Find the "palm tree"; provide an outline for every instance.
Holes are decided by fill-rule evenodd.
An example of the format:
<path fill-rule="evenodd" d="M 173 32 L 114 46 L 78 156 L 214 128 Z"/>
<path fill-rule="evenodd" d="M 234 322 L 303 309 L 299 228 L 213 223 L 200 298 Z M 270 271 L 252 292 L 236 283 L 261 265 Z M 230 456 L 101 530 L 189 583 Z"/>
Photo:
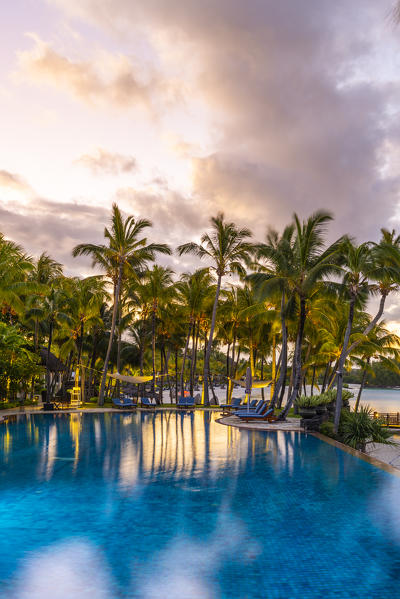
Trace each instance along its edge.
<path fill-rule="evenodd" d="M 400 338 L 387 330 L 381 321 L 370 333 L 367 338 L 358 346 L 357 351 L 358 356 L 351 357 L 362 369 L 362 377 L 354 408 L 354 411 L 358 411 L 361 397 L 368 373 L 374 376 L 374 372 L 370 367 L 370 363 L 373 358 L 377 359 L 388 369 L 397 373 L 400 372 L 399 364 L 400 350 Z"/>
<path fill-rule="evenodd" d="M 201 258 L 205 258 L 214 263 L 209 268 L 215 271 L 217 278 L 217 283 L 207 346 L 205 354 L 203 375 L 204 383 L 204 405 L 209 405 L 208 381 L 211 351 L 214 333 L 218 303 L 221 288 L 222 278 L 229 273 L 245 274 L 243 264 L 249 261 L 252 247 L 248 240 L 252 235 L 251 231 L 246 228 L 239 228 L 233 223 L 224 221 L 224 214 L 220 213 L 215 217 L 211 218 L 212 233 L 204 233 L 201 238 L 201 245 L 194 242 L 187 243 L 178 247 L 179 255 L 191 253 Z"/>
<path fill-rule="evenodd" d="M 294 241 L 294 225 L 288 225 L 281 236 L 271 228 L 267 233 L 266 243 L 258 244 L 256 253 L 259 263 L 255 266 L 260 270 L 249 277 L 254 283 L 262 301 L 268 298 L 270 302 L 275 292 L 280 293 L 281 348 L 280 371 L 278 379 L 275 383 L 270 405 L 275 406 L 280 396 L 286 378 L 288 349 L 286 315 L 293 292 L 289 283 L 293 270 L 292 262 Z"/>
<path fill-rule="evenodd" d="M 87 255 L 92 257 L 92 266 L 98 265 L 106 272 L 106 276 L 112 281 L 114 290 L 113 297 L 113 309 L 110 336 L 104 363 L 104 367 L 99 394 L 99 406 L 104 405 L 104 392 L 108 365 L 115 332 L 118 311 L 122 284 L 126 273 L 142 267 L 149 261 L 153 261 L 156 253 L 170 254 L 171 252 L 168 246 L 164 244 L 147 244 L 147 239 L 140 236 L 145 229 L 151 226 L 151 221 L 144 219 L 135 220 L 134 216 L 128 216 L 125 220 L 115 202 L 112 208 L 111 229 L 105 228 L 104 234 L 107 244 L 78 244 L 73 251 L 73 256 Z"/>
<path fill-rule="evenodd" d="M 342 253 L 345 258 L 345 265 L 342 267 L 344 272 L 343 283 L 343 290 L 346 298 L 349 302 L 348 318 L 341 351 L 336 371 L 337 385 L 337 392 L 335 408 L 334 425 L 334 429 L 337 434 L 339 425 L 342 403 L 343 373 L 344 365 L 346 360 L 348 347 L 352 330 L 356 303 L 360 297 L 368 295 L 369 287 L 368 279 L 371 273 L 373 265 L 370 244 L 366 243 L 356 246 L 348 239 L 343 244 L 342 249 Z"/>
<path fill-rule="evenodd" d="M 47 327 L 47 335 L 48 339 L 47 344 L 46 375 L 46 380 L 47 402 L 51 401 L 52 392 L 49 365 L 54 331 L 57 326 L 70 321 L 70 317 L 68 313 L 68 297 L 62 285 L 58 286 L 52 286 L 51 290 L 43 299 L 41 306 L 41 313 L 36 313 L 40 320 L 44 321 Z"/>
<path fill-rule="evenodd" d="M 25 254 L 21 246 L 9 240 L 5 239 L 4 235 L 0 232 L 0 305 L 9 312 L 10 315 L 21 314 L 24 312 L 24 303 L 21 298 L 23 294 L 34 290 L 34 286 L 30 285 L 27 280 L 29 272 L 34 268 L 32 259 Z"/>
<path fill-rule="evenodd" d="M 288 260 L 288 270 L 284 277 L 290 291 L 294 293 L 298 301 L 298 325 L 293 360 L 292 374 L 293 382 L 292 390 L 285 407 L 278 418 L 284 420 L 299 393 L 302 377 L 302 349 L 304 330 L 307 312 L 307 301 L 311 294 L 315 292 L 315 287 L 329 275 L 338 272 L 339 248 L 343 241 L 343 237 L 325 249 L 324 236 L 326 226 L 333 218 L 328 212 L 318 211 L 301 224 L 297 215 L 294 216 L 296 234 L 293 242 L 290 247 L 291 254 Z"/>
<path fill-rule="evenodd" d="M 180 386 L 182 396 L 184 392 L 184 373 L 190 338 L 192 335 L 192 345 L 191 366 L 190 379 L 191 393 L 193 393 L 194 364 L 196 349 L 196 339 L 198 342 L 198 335 L 196 331 L 196 326 L 198 324 L 211 290 L 211 277 L 207 269 L 199 269 L 192 273 L 184 273 L 176 284 L 176 289 L 178 293 L 178 300 L 182 305 L 187 315 L 188 327 L 182 362 Z"/>
<path fill-rule="evenodd" d="M 151 324 L 152 350 L 152 395 L 155 396 L 156 361 L 156 319 L 160 309 L 161 305 L 166 303 L 171 300 L 175 292 L 173 285 L 173 272 L 170 268 L 154 265 L 152 269 L 147 270 L 144 274 L 142 285 L 143 287 L 143 295 L 147 298 L 147 302 L 150 306 Z"/>

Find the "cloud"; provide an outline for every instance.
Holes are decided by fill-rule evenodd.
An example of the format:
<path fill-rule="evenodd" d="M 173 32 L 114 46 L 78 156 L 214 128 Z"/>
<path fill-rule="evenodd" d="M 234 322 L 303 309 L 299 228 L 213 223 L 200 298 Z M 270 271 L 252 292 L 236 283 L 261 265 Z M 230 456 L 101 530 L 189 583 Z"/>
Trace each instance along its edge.
<path fill-rule="evenodd" d="M 19 175 L 5 170 L 0 170 L 0 187 L 8 188 L 22 192 L 28 194 L 32 193 L 32 189 L 28 183 Z"/>
<path fill-rule="evenodd" d="M 27 204 L 14 203 L 12 210 L 0 207 L 0 219 L 2 230 L 8 237 L 21 244 L 28 253 L 37 257 L 44 251 L 65 265 L 68 273 L 75 275 L 82 275 L 83 271 L 90 272 L 90 260 L 83 258 L 73 259 L 71 253 L 73 248 L 76 244 L 86 242 L 100 243 L 103 239 L 104 225 L 108 222 L 110 213 L 107 209 L 80 203 L 59 203 L 41 198 L 34 198 Z"/>
<path fill-rule="evenodd" d="M 135 158 L 131 156 L 127 156 L 117 153 L 112 153 L 98 147 L 92 154 L 87 154 L 83 155 L 75 161 L 75 163 L 89 169 L 94 175 L 104 174 L 111 175 L 115 175 L 133 172 L 136 170 L 136 162 Z"/>
<path fill-rule="evenodd" d="M 136 106 L 153 111 L 153 103 L 160 94 L 166 99 L 170 91 L 164 81 L 155 73 L 147 73 L 146 78 L 125 54 L 114 55 L 103 52 L 97 61 L 79 60 L 70 58 L 58 52 L 50 45 L 41 40 L 36 34 L 29 34 L 35 44 L 33 49 L 18 53 L 20 72 L 39 84 L 45 83 L 67 92 L 73 96 L 91 105 L 113 106 L 119 108 L 127 108 Z"/>
<path fill-rule="evenodd" d="M 386 0 L 378 4 L 372 0 L 337 1 L 321 0 L 242 1 L 228 0 L 199 2 L 170 0 L 167 10 L 163 0 L 134 3 L 127 0 L 52 0 L 53 4 L 103 28 L 122 43 L 129 30 L 145 32 L 161 58 L 186 65 L 182 82 L 186 87 L 186 97 L 202 101 L 207 108 L 209 130 L 213 132 L 213 144 L 193 160 L 193 194 L 209 214 L 219 209 L 253 224 L 256 229 L 285 224 L 296 210 L 302 217 L 319 208 L 331 209 L 337 217 L 331 234 L 349 231 L 361 238 L 376 237 L 381 226 L 386 225 L 395 214 L 399 203 L 400 181 L 398 174 L 385 172 L 383 166 L 399 148 L 395 107 L 399 102 L 399 86 L 395 79 L 395 63 L 389 63 L 400 52 L 398 35 L 388 27 L 387 14 L 393 2 Z M 185 77 L 190 68 L 192 79 Z"/>

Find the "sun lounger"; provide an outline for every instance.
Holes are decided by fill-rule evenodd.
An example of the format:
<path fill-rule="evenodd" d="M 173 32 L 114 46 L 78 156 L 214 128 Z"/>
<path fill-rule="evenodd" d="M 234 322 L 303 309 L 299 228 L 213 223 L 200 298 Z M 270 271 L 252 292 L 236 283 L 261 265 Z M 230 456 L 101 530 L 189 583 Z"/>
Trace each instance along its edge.
<path fill-rule="evenodd" d="M 276 420 L 276 417 L 274 415 L 274 410 L 273 408 L 269 408 L 265 410 L 267 411 L 262 410 L 260 413 L 255 413 L 243 414 L 239 415 L 240 420 L 247 421 L 267 420 L 269 421 Z"/>
<path fill-rule="evenodd" d="M 262 400 L 257 401 L 259 402 L 255 401 L 255 404 L 252 405 L 252 401 L 248 409 L 246 405 L 242 406 L 236 411 L 234 412 L 235 414 L 236 415 L 248 413 L 259 413 L 266 405 L 268 403 Z"/>
<path fill-rule="evenodd" d="M 195 399 L 192 397 L 182 397 L 182 396 L 178 398 L 177 408 L 179 409 L 183 409 L 194 408 L 195 406 Z"/>
<path fill-rule="evenodd" d="M 137 407 L 137 403 L 132 400 L 132 398 L 122 396 L 119 398 L 112 398 L 112 403 L 117 407 L 122 409 L 125 408 L 133 408 Z"/>
<path fill-rule="evenodd" d="M 228 410 L 237 408 L 240 406 L 242 399 L 243 398 L 237 397 L 233 397 L 230 404 L 220 404 L 220 407 L 224 410 Z"/>
<path fill-rule="evenodd" d="M 150 399 L 146 397 L 142 397 L 140 401 L 141 403 L 141 407 L 155 409 L 156 405 L 156 404 L 151 403 L 151 401 Z"/>

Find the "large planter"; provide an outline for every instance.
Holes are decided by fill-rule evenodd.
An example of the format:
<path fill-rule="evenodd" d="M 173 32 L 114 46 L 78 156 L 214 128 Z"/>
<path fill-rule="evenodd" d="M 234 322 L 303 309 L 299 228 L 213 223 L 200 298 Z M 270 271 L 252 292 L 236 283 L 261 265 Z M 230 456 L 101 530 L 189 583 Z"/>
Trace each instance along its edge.
<path fill-rule="evenodd" d="M 312 418 L 316 416 L 316 408 L 299 408 L 299 412 L 301 417 L 304 419 Z"/>
<path fill-rule="evenodd" d="M 315 410 L 317 415 L 322 415 L 326 413 L 327 409 L 325 405 L 320 405 L 322 406 L 316 406 Z"/>

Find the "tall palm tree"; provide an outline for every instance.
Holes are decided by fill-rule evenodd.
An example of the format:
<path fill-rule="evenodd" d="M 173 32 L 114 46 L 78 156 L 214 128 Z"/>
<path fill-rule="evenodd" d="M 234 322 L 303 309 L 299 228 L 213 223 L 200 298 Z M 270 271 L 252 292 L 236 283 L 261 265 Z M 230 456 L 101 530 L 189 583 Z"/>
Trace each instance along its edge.
<path fill-rule="evenodd" d="M 339 248 L 343 242 L 343 238 L 326 248 L 325 243 L 325 233 L 326 225 L 333 219 L 329 212 L 318 211 L 301 223 L 297 215 L 294 215 L 295 235 L 291 248 L 288 271 L 285 275 L 286 283 L 297 298 L 298 304 L 298 325 L 293 360 L 292 374 L 293 382 L 292 390 L 285 407 L 278 418 L 284 420 L 299 393 L 302 377 L 302 349 L 304 330 L 307 312 L 307 300 L 315 290 L 316 285 L 324 281 L 326 277 L 339 271 L 338 263 L 340 259 Z"/>
<path fill-rule="evenodd" d="M 156 365 L 156 320 L 161 306 L 171 300 L 175 292 L 173 284 L 173 272 L 170 268 L 154 265 L 152 269 L 148 269 L 144 274 L 142 283 L 143 289 L 143 295 L 145 296 L 150 307 L 151 323 L 152 351 L 152 394 L 154 397 L 155 391 Z"/>
<path fill-rule="evenodd" d="M 40 315 L 42 299 L 50 291 L 52 284 L 57 284 L 57 280 L 63 276 L 63 268 L 62 264 L 53 259 L 44 251 L 33 264 L 28 276 L 28 281 L 32 283 L 34 287 L 33 292 L 28 295 L 25 309 L 24 320 L 33 327 L 34 346 L 36 352 L 39 344 L 39 319 L 36 314 L 37 311 Z"/>
<path fill-rule="evenodd" d="M 286 315 L 289 303 L 293 294 L 293 290 L 289 283 L 294 268 L 292 263 L 294 240 L 294 225 L 288 225 L 280 236 L 276 230 L 271 229 L 267 232 L 266 243 L 257 244 L 256 254 L 258 261 L 256 268 L 260 271 L 248 277 L 253 281 L 262 301 L 270 299 L 276 291 L 280 296 L 281 344 L 281 358 L 280 373 L 272 394 L 271 405 L 275 406 L 279 399 L 286 376 L 287 368 L 288 346 Z"/>
<path fill-rule="evenodd" d="M 247 228 L 239 228 L 232 222 L 225 222 L 223 213 L 219 213 L 216 217 L 211 217 L 211 233 L 203 233 L 200 244 L 193 242 L 184 244 L 178 247 L 179 255 L 191 254 L 210 260 L 213 264 L 209 268 L 215 271 L 217 278 L 217 282 L 208 340 L 205 354 L 203 375 L 204 383 L 204 405 L 209 405 L 209 394 L 208 381 L 210 365 L 210 358 L 216 320 L 216 316 L 222 280 L 224 276 L 230 273 L 245 274 L 244 263 L 249 261 L 252 249 L 249 239 L 252 235 L 251 231 Z"/>
<path fill-rule="evenodd" d="M 196 328 L 210 293 L 211 287 L 211 277 L 207 269 L 199 269 L 192 273 L 184 273 L 176 284 L 176 289 L 178 293 L 178 300 L 182 305 L 187 316 L 187 333 L 182 362 L 180 386 L 182 396 L 184 392 L 184 375 L 186 359 L 188 351 L 190 338 L 192 335 L 192 354 L 190 380 L 191 390 L 193 393 L 194 362 L 196 350 L 196 338 L 198 339 Z"/>
<path fill-rule="evenodd" d="M 92 266 L 99 266 L 105 271 L 106 275 L 111 281 L 114 287 L 113 300 L 113 309 L 110 336 L 104 363 L 104 367 L 99 394 L 99 405 L 103 406 L 106 377 L 108 365 L 115 332 L 122 283 L 127 272 L 132 272 L 136 269 L 141 268 L 149 261 L 153 261 L 156 253 L 170 254 L 171 252 L 168 246 L 164 244 L 148 244 L 146 237 L 141 237 L 144 230 L 151 226 L 151 221 L 144 219 L 135 220 L 134 216 L 128 216 L 125 220 L 115 202 L 112 208 L 111 227 L 104 230 L 104 234 L 107 244 L 79 244 L 73 250 L 73 256 L 87 255 L 92 257 Z"/>
<path fill-rule="evenodd" d="M 346 262 L 342 268 L 344 272 L 343 281 L 343 289 L 345 297 L 349 303 L 347 324 L 344 336 L 343 343 L 336 370 L 337 390 L 334 421 L 334 431 L 338 431 L 339 424 L 342 405 L 343 371 L 347 355 L 347 352 L 352 331 L 356 303 L 360 297 L 368 295 L 369 289 L 369 282 L 368 280 L 372 270 L 373 264 L 371 253 L 371 245 L 367 242 L 356 247 L 349 239 L 344 242 L 341 250 Z"/>

